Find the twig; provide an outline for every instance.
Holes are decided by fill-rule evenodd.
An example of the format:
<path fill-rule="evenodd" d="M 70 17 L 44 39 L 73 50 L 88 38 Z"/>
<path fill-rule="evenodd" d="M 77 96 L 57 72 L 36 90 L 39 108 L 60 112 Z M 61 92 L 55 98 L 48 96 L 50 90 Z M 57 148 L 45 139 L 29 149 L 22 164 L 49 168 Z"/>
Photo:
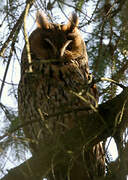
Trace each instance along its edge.
<path fill-rule="evenodd" d="M 10 54 L 9 57 L 5 71 L 2 83 L 0 91 L 0 102 L 1 100 L 2 93 L 4 86 L 5 81 L 7 74 L 8 70 L 11 60 L 11 59 L 13 52 L 15 42 L 13 42 L 10 50 Z"/>
<path fill-rule="evenodd" d="M 23 22 L 23 18 L 25 13 L 26 7 L 25 10 L 24 10 L 19 18 L 16 23 L 13 27 L 11 32 L 10 33 L 10 34 L 5 42 L 2 47 L 0 52 L 0 56 L 3 57 L 4 55 L 4 53 L 9 43 L 12 39 L 14 34 L 17 32 L 17 35 L 20 30 Z M 30 1 L 31 2 L 30 5 L 30 9 L 32 5 L 33 5 L 34 1 L 34 0 Z"/>
<path fill-rule="evenodd" d="M 116 81 L 109 78 L 103 78 L 105 77 L 99 79 L 102 81 L 107 81 L 115 84 L 123 89 L 127 88 L 125 86 L 121 84 Z"/>
<path fill-rule="evenodd" d="M 109 132 L 109 129 L 107 124 L 103 118 L 100 114 L 98 109 L 94 106 L 92 106 L 94 105 L 89 102 L 91 101 L 86 100 L 85 97 L 84 97 L 77 93 L 71 90 L 70 93 L 74 94 L 74 95 L 82 100 L 84 101 L 82 102 L 84 102 L 89 105 L 89 106 L 93 111 L 97 113 L 102 123 L 107 127 L 107 131 Z M 93 96 L 90 96 L 88 92 L 86 94 L 87 96 L 91 97 Z M 93 99 L 94 101 L 94 98 Z"/>
<path fill-rule="evenodd" d="M 16 33 L 17 29 L 20 30 L 22 24 L 22 20 L 24 15 L 24 11 L 23 11 L 20 17 L 17 21 L 13 28 L 12 27 L 12 32 L 11 30 L 10 34 L 5 42 L 2 47 L 0 52 L 0 56 L 3 57 L 4 57 L 4 53 L 9 43 L 12 39 L 14 34 Z"/>
<path fill-rule="evenodd" d="M 14 47 L 18 34 L 18 33 L 20 30 L 22 24 L 22 20 L 25 13 L 26 13 L 26 8 L 22 13 L 20 17 L 12 29 L 12 30 L 8 38 L 5 42 L 1 49 L 0 54 L 1 57 L 4 57 L 4 53 L 9 43 L 12 39 L 13 37 L 14 41 L 13 39 L 10 51 L 9 60 L 8 60 L 4 75 L 0 91 L 0 100 L 1 102 L 1 98 L 4 85 L 8 70 L 11 60 L 12 55 L 13 53 Z M 29 3 L 29 9 L 30 9 L 34 1 L 34 0 L 30 1 L 27 1 L 27 6 Z M 17 30 L 17 34 L 16 32 Z"/>
<path fill-rule="evenodd" d="M 45 120 L 45 118 L 43 114 L 44 113 L 42 113 L 40 108 L 38 108 L 38 111 L 40 115 L 42 121 L 43 121 L 46 128 L 52 136 L 53 133 L 49 126 L 47 122 L 47 120 Z"/>
<path fill-rule="evenodd" d="M 70 93 L 76 96 L 85 102 L 85 103 L 89 105 L 91 109 L 95 112 L 98 112 L 98 110 L 91 104 L 89 100 L 88 100 L 84 97 L 77 93 L 71 90 L 70 89 Z M 86 93 L 88 97 L 89 92 L 88 95 L 87 93 Z"/>
<path fill-rule="evenodd" d="M 73 112 L 76 111 L 74 112 L 78 111 L 79 113 L 79 111 L 92 110 L 89 108 L 71 108 L 73 109 L 68 109 L 65 111 L 59 111 L 59 112 L 44 116 L 44 119 L 45 117 L 47 121 L 49 118 L 64 114 L 68 114 Z M 32 120 L 26 121 L 26 122 L 19 125 L 9 132 L 5 133 L 4 135 L 0 136 L 0 140 L 4 139 L 6 137 L 11 135 L 9 134 L 12 134 L 19 130 L 20 129 L 24 127 L 25 127 L 30 124 L 39 122 L 37 119 L 36 120 Z M 3 106 L 1 103 L 0 106 Z"/>
<path fill-rule="evenodd" d="M 30 46 L 30 45 L 27 33 L 26 28 L 26 20 L 29 10 L 31 6 L 30 7 L 31 3 L 29 1 L 26 5 L 24 17 L 24 35 L 26 44 L 26 48 L 27 54 L 28 63 L 31 64 L 32 63 L 31 59 Z M 32 72 L 32 66 L 30 65 L 29 68 L 29 72 Z"/>
<path fill-rule="evenodd" d="M 107 81 L 112 83 L 122 88 L 123 89 L 125 89 L 127 87 L 123 85 L 114 80 L 109 78 L 101 77 L 102 78 L 92 79 L 92 80 L 90 84 L 89 85 L 91 86 L 101 81 Z"/>
<path fill-rule="evenodd" d="M 13 83 L 5 81 L 4 83 L 8 85 L 14 86 L 18 86 L 18 84 L 16 84 L 12 82 Z M 4 82 L 2 81 L 4 80 L 0 79 L 1 82 Z"/>
<path fill-rule="evenodd" d="M 118 3 L 120 3 L 117 9 L 116 9 L 111 13 L 111 15 L 112 13 L 111 18 L 113 18 L 121 11 L 127 0 L 122 0 Z"/>

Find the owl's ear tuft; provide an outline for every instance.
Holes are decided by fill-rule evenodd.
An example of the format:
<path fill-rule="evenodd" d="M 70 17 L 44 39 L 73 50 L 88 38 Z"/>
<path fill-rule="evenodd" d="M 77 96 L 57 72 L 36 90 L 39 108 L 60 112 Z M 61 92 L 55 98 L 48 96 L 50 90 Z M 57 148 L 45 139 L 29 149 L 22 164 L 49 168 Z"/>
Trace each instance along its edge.
<path fill-rule="evenodd" d="M 36 16 L 36 21 L 37 25 L 39 28 L 48 29 L 50 28 L 50 24 L 46 16 L 44 16 L 46 15 L 40 12 L 38 10 Z"/>
<path fill-rule="evenodd" d="M 75 30 L 78 26 L 79 22 L 79 20 L 76 13 L 72 13 L 71 18 L 70 16 L 69 20 L 67 24 L 63 26 L 63 30 L 67 31 L 71 31 L 70 32 Z"/>
<path fill-rule="evenodd" d="M 76 13 L 72 13 L 70 20 L 70 25 L 71 23 L 70 28 L 73 28 L 78 27 L 79 21 L 79 20 Z"/>

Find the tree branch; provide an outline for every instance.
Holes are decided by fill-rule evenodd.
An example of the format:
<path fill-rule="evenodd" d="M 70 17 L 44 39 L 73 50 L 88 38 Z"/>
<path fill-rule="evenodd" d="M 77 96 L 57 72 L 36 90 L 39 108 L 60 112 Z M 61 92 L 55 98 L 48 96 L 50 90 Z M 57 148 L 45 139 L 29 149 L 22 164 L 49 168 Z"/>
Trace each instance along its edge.
<path fill-rule="evenodd" d="M 2 47 L 0 51 L 0 56 L 2 56 L 3 58 L 4 54 L 4 53 L 10 41 L 12 41 L 12 39 L 15 33 L 17 32 L 17 34 L 18 34 L 21 28 L 23 22 L 23 18 L 25 14 L 26 9 L 26 7 L 20 16 L 16 23 L 13 27 L 11 32 L 10 33 L 10 34 L 5 42 Z M 32 5 L 33 5 L 34 1 L 35 0 L 27 0 L 26 3 L 30 3 L 31 1 L 30 9 Z"/>
<path fill-rule="evenodd" d="M 22 164 L 15 168 L 9 171 L 7 175 L 3 178 L 0 180 L 12 180 L 16 179 L 21 180 L 37 180 L 42 178 L 46 176 L 51 169 L 51 166 L 55 167 L 55 166 L 59 165 L 64 162 L 68 165 L 70 159 L 72 154 L 80 153 L 84 147 L 90 148 L 94 145 L 112 135 L 114 130 L 120 128 L 121 130 L 125 128 L 127 128 L 126 127 L 128 123 L 128 114 L 127 116 L 128 108 L 128 88 L 125 88 L 121 93 L 111 100 L 107 101 L 106 103 L 99 105 L 98 112 L 93 112 L 86 117 L 86 118 L 82 115 L 80 116 L 81 128 L 77 125 L 73 128 L 71 130 L 67 130 L 64 135 L 58 135 L 54 137 L 52 136 L 47 142 L 40 145 L 40 150 L 31 158 Z M 101 115 L 105 122 L 101 121 L 100 117 Z M 54 157 L 54 163 L 52 162 Z M 108 176 L 107 179 L 109 179 Z"/>

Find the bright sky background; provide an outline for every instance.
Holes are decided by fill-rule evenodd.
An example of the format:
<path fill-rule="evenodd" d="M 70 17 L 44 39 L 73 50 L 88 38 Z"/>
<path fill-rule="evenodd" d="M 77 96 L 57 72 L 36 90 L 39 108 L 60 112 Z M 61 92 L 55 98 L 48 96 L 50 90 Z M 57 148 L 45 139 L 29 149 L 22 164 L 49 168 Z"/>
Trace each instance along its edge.
<path fill-rule="evenodd" d="M 9 65 L 9 70 L 6 78 L 6 82 L 10 83 L 12 82 L 18 85 L 18 83 L 20 79 L 20 67 L 19 62 L 15 60 L 14 62 L 12 59 L 10 66 Z M 17 107 L 17 102 L 15 98 L 13 96 L 13 92 L 10 96 L 10 91 L 11 85 L 5 84 L 3 91 L 4 92 L 2 95 L 2 100 L 1 98 L 2 103 L 8 106 L 13 107 L 16 109 Z M 35 13 L 34 11 L 33 16 L 33 17 L 31 16 L 30 15 L 27 21 L 28 27 L 27 31 L 29 35 L 36 26 L 35 23 L 36 22 L 32 19 L 36 16 Z M 110 155 L 111 153 L 114 161 L 117 157 L 117 150 L 113 139 L 112 139 L 108 147 L 108 148 Z M 59 23 L 62 22 L 67 22 L 66 16 L 62 15 L 61 10 L 57 9 L 58 10 L 54 9 L 53 14 L 56 15 L 57 15 L 62 18 L 60 18 Z M 4 65 L 0 60 L 0 68 L 1 66 L 0 75 L 0 80 L 4 79 L 3 78 L 4 72 L 5 72 L 6 64 Z M 14 167 L 17 163 L 12 162 L 11 157 L 10 158 L 7 164 L 6 163 L 6 168 Z M 70 8 L 65 8 L 64 11 L 66 15 L 69 15 L 74 10 Z M 89 5 L 88 8 L 87 15 L 90 16 L 91 16 L 92 9 L 91 9 Z M 21 45 L 23 48 L 24 44 L 24 40 L 22 40 L 23 34 L 21 34 Z M 87 31 L 91 33 L 92 27 L 87 27 Z M 3 114 L 0 114 L 1 119 L 0 120 L 1 123 L 3 120 Z M 4 30 L 4 26 L 2 30 L 2 27 L 0 30 L 0 34 Z M 19 57 L 21 56 L 20 52 L 18 53 Z M 11 154 L 11 149 L 9 153 L 8 151 L 8 154 Z M 17 86 L 13 86 L 16 88 L 17 88 Z M 1 81 L 0 84 L 1 86 Z M 60 15 L 61 13 L 61 17 Z M 83 36 L 83 33 L 82 34 Z"/>

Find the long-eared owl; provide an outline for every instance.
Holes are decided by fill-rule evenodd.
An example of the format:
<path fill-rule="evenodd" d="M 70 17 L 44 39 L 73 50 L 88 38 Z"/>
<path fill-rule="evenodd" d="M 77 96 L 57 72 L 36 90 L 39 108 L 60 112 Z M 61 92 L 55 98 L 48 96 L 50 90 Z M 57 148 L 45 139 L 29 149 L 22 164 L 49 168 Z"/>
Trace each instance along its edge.
<path fill-rule="evenodd" d="M 28 62 L 28 53 L 25 46 L 22 54 L 21 63 L 21 79 L 19 84 L 18 95 L 19 117 L 22 123 L 26 123 L 24 130 L 25 135 L 30 141 L 30 148 L 32 152 L 36 152 L 40 147 L 40 143 L 47 141 L 47 138 L 51 136 L 57 136 L 64 133 L 66 130 L 70 129 L 79 123 L 79 115 L 89 113 L 90 104 L 95 105 L 95 101 L 97 98 L 97 91 L 95 86 L 91 87 L 88 86 L 89 76 L 88 58 L 84 41 L 81 36 L 78 27 L 78 17 L 74 12 L 71 17 L 70 17 L 67 24 L 54 24 L 49 22 L 45 15 L 38 12 L 36 20 L 37 24 L 37 28 L 32 33 L 29 38 L 31 62 Z M 94 169 L 98 168 L 101 165 L 99 174 L 103 174 L 104 168 L 102 168 L 103 156 L 102 146 L 101 143 L 93 147 L 93 149 L 86 153 L 87 164 L 89 171 L 84 168 L 82 169 L 80 157 L 79 159 L 72 169 L 71 180 L 76 180 L 93 179 Z M 66 179 L 66 172 L 62 175 L 60 170 L 59 174 L 55 174 L 57 180 Z M 87 103 L 74 95 L 74 92 L 83 96 L 87 101 Z M 94 158 L 97 162 L 94 168 L 90 161 L 93 163 Z M 94 98 L 86 96 L 88 91 Z M 52 180 L 52 174 L 48 177 Z M 31 66 L 32 72 L 30 73 L 30 68 Z M 78 111 L 78 109 L 82 109 L 82 111 Z M 73 168 L 75 169 L 75 173 L 73 172 Z M 84 107 L 86 111 L 83 111 Z M 100 155 L 97 153 L 100 152 Z"/>

